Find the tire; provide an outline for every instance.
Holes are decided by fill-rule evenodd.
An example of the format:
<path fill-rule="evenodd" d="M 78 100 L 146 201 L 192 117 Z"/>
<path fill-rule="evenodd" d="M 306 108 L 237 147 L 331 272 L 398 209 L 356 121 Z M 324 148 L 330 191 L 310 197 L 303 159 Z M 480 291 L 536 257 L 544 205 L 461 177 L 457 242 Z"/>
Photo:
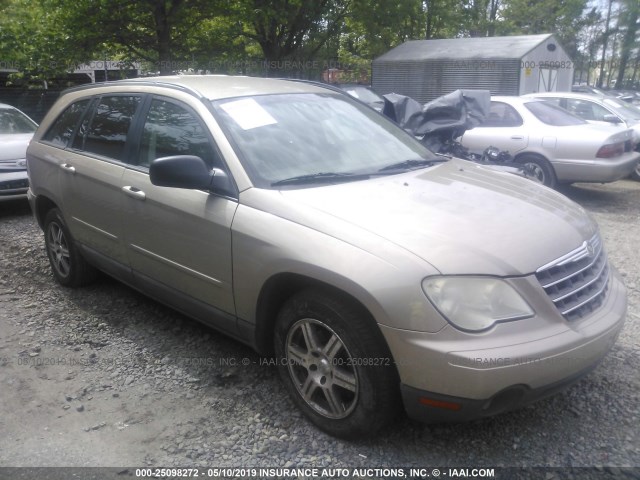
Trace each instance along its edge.
<path fill-rule="evenodd" d="M 316 426 L 334 436 L 346 439 L 359 438 L 371 434 L 391 422 L 398 412 L 399 400 L 399 379 L 387 347 L 377 327 L 354 302 L 339 295 L 316 289 L 309 289 L 296 294 L 286 302 L 277 317 L 274 337 L 276 357 L 280 374 L 293 401 Z"/>
<path fill-rule="evenodd" d="M 97 272 L 94 268 L 87 263 L 78 250 L 59 210 L 56 207 L 47 213 L 44 223 L 45 244 L 47 253 L 53 274 L 57 282 L 66 287 L 77 287 L 85 285 L 89 283 L 95 279 Z"/>
<path fill-rule="evenodd" d="M 557 186 L 557 178 L 554 169 L 546 159 L 531 155 L 523 155 L 516 160 L 521 164 L 533 175 L 530 178 L 550 188 L 555 189 Z"/>
<path fill-rule="evenodd" d="M 635 169 L 630 175 L 631 178 L 637 181 L 640 181 L 640 162 L 636 167 Z"/>

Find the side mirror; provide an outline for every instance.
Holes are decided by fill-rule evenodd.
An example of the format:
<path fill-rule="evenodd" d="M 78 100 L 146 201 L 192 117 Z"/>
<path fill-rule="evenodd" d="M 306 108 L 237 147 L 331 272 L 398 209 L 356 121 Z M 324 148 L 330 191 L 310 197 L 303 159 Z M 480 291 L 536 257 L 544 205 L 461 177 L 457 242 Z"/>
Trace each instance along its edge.
<path fill-rule="evenodd" d="M 603 120 L 607 122 L 617 124 L 622 123 L 622 121 L 616 115 L 610 114 L 606 114 L 608 115 L 604 115 Z"/>
<path fill-rule="evenodd" d="M 204 161 L 199 156 L 183 155 L 173 156 L 157 158 L 151 162 L 149 170 L 150 180 L 153 185 L 167 187 L 191 189 L 209 189 L 211 186 L 212 174 Z"/>

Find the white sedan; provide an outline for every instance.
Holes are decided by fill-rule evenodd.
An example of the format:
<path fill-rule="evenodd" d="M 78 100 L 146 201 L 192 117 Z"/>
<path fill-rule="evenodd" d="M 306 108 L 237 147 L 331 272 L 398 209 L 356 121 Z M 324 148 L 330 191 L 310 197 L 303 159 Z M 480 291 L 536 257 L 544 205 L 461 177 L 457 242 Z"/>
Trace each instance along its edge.
<path fill-rule="evenodd" d="M 590 124 L 563 109 L 539 100 L 522 97 L 493 96 L 489 114 L 481 125 L 464 133 L 460 140 L 461 144 L 472 152 L 481 153 L 490 145 L 509 152 L 517 162 L 528 166 L 540 182 L 552 188 L 559 183 L 586 182 L 611 182 L 625 177 L 634 171 L 640 159 L 640 152 L 634 151 L 634 138 L 631 130 L 614 125 L 600 125 Z"/>
<path fill-rule="evenodd" d="M 617 124 L 633 130 L 635 134 L 635 141 L 640 143 L 640 108 L 617 98 L 602 94 L 598 95 L 585 93 L 565 92 L 546 92 L 525 95 L 527 97 L 536 98 L 550 102 L 567 110 L 579 117 L 591 123 L 608 124 Z M 631 174 L 636 180 L 640 180 L 640 166 Z M 640 150 L 640 144 L 636 148 Z"/>
<path fill-rule="evenodd" d="M 22 198 L 26 198 L 28 183 L 26 164 L 26 149 L 37 127 L 36 123 L 19 110 L 9 105 L 0 103 L 0 201 Z"/>

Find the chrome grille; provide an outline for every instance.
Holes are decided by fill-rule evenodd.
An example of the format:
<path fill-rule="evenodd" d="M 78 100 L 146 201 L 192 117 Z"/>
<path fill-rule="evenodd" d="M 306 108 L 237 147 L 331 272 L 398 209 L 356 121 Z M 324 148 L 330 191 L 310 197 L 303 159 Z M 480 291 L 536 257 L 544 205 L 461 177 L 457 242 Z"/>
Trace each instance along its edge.
<path fill-rule="evenodd" d="M 609 281 L 609 268 L 607 259 L 600 237 L 597 235 L 571 252 L 540 268 L 536 273 L 536 277 L 547 294 L 567 321 L 574 321 L 580 319 L 599 308 L 603 303 L 607 293 Z"/>

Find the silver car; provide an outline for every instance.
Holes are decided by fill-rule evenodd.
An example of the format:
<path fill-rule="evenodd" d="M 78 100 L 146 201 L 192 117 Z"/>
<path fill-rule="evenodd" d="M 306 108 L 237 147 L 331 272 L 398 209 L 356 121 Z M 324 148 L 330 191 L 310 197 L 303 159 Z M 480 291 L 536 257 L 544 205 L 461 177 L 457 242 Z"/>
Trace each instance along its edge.
<path fill-rule="evenodd" d="M 580 207 L 554 191 L 509 174 L 496 173 L 474 163 L 436 156 L 380 114 L 339 91 L 301 82 L 243 77 L 182 76 L 119 82 L 73 89 L 62 95 L 41 124 L 27 152 L 32 210 L 42 229 L 54 277 L 62 285 L 76 287 L 91 281 L 97 268 L 172 307 L 255 348 L 277 367 L 293 400 L 314 424 L 333 435 L 349 438 L 370 434 L 392 421 L 402 406 L 412 418 L 429 422 L 458 421 L 487 416 L 518 407 L 567 387 L 594 368 L 613 345 L 624 322 L 627 300 L 620 276 L 609 262 L 596 224 Z"/>
<path fill-rule="evenodd" d="M 618 98 L 603 94 L 599 95 L 584 93 L 560 92 L 547 92 L 524 95 L 528 97 L 535 98 L 551 102 L 569 111 L 575 115 L 591 123 L 620 125 L 633 130 L 636 149 L 640 151 L 640 108 Z M 640 163 L 631 175 L 637 180 L 640 180 Z"/>
<path fill-rule="evenodd" d="M 460 141 L 462 145 L 477 153 L 481 153 L 489 146 L 509 151 L 516 161 L 529 167 L 541 183 L 553 188 L 559 183 L 584 182 L 611 182 L 626 177 L 635 170 L 640 159 L 640 152 L 634 151 L 635 143 L 633 131 L 611 125 L 593 125 L 571 114 L 565 110 L 543 101 L 525 97 L 492 96 L 490 113 L 481 126 L 465 132 Z"/>
<path fill-rule="evenodd" d="M 0 201 L 6 200 L 23 199 L 27 198 L 28 180 L 26 166 L 26 151 L 28 144 L 37 128 L 37 124 L 21 111 L 12 106 L 0 103 Z"/>

